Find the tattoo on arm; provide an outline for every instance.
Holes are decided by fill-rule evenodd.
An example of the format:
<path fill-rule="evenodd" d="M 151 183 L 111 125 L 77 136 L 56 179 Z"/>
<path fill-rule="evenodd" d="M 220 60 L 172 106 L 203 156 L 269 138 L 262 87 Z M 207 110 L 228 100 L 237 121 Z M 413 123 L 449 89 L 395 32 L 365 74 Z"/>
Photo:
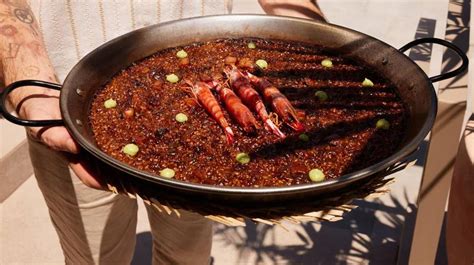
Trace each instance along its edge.
<path fill-rule="evenodd" d="M 38 27 L 33 14 L 25 0 L 0 0 L 0 45 L 2 42 L 2 35 L 3 37 L 3 45 L 0 46 L 0 56 L 6 59 L 15 59 L 18 55 L 18 50 L 23 47 L 28 48 L 37 48 L 29 44 L 31 43 L 41 41 L 41 37 L 38 31 Z M 25 30 L 29 30 L 32 37 L 24 38 Z M 32 49 L 35 53 L 40 49 Z"/>
<path fill-rule="evenodd" d="M 22 9 L 18 8 L 14 10 L 15 17 L 20 21 L 24 23 L 29 25 L 30 28 L 35 36 L 38 36 L 38 32 L 37 31 L 33 25 L 35 21 L 34 18 L 34 17 L 29 9 Z"/>
<path fill-rule="evenodd" d="M 7 82 L 12 82 L 24 78 L 30 78 L 51 79 L 50 77 L 54 75 L 54 69 L 51 64 L 47 55 L 37 21 L 26 0 L 0 0 L 0 61 L 3 65 L 4 78 Z"/>
<path fill-rule="evenodd" d="M 0 34 L 7 37 L 11 37 L 17 33 L 17 29 L 11 25 L 18 21 L 28 26 L 31 31 L 35 37 L 39 37 L 37 26 L 34 16 L 27 3 L 23 0 L 0 0 Z"/>
<path fill-rule="evenodd" d="M 40 72 L 40 71 L 39 67 L 32 65 L 28 65 L 30 66 L 26 66 L 23 70 L 23 75 L 26 77 L 33 77 L 37 76 Z"/>
<path fill-rule="evenodd" d="M 16 17 L 17 18 L 22 22 L 28 24 L 33 24 L 34 20 L 34 19 L 31 13 L 28 9 L 16 9 L 15 8 L 14 13 Z"/>
<path fill-rule="evenodd" d="M 9 48 L 5 49 L 3 47 L 2 52 L 3 50 L 2 54 L 4 54 L 4 59 L 13 59 L 17 57 L 19 50 L 19 49 L 21 45 L 19 44 L 13 43 L 9 43 L 8 47 Z"/>
<path fill-rule="evenodd" d="M 2 25 L 4 26 L 0 26 L 0 34 L 5 36 L 7 37 L 11 37 L 15 35 L 18 31 L 14 26 L 10 25 Z"/>

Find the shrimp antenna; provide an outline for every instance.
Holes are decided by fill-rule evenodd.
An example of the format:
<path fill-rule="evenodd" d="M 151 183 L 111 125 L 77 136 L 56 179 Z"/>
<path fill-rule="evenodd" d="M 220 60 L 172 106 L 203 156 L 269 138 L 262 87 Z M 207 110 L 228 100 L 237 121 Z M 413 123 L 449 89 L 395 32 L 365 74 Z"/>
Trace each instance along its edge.
<path fill-rule="evenodd" d="M 226 78 L 225 79 L 223 82 L 225 84 L 230 88 L 231 88 L 230 79 L 230 72 L 231 70 L 226 68 L 224 68 L 223 71 L 225 75 Z M 231 65 L 233 71 L 234 68 L 238 68 L 234 65 Z"/>
<path fill-rule="evenodd" d="M 194 90 L 194 84 L 188 79 L 184 79 L 185 84 L 183 86 L 184 90 L 185 88 L 184 92 L 189 93 L 193 96 L 197 103 L 200 105 L 199 101 L 196 94 Z"/>
<path fill-rule="evenodd" d="M 230 88 L 231 87 L 230 84 L 230 79 L 226 74 L 226 78 L 222 81 L 218 83 L 222 86 L 226 86 Z"/>

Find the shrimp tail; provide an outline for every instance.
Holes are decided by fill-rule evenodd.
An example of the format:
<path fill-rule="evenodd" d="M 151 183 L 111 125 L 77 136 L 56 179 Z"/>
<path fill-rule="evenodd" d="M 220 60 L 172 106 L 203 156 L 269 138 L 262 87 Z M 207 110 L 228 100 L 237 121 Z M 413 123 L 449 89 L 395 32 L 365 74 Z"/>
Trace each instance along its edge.
<path fill-rule="evenodd" d="M 274 133 L 274 134 L 283 139 L 284 138 L 287 136 L 275 125 L 271 119 L 267 119 L 265 122 L 266 128 L 270 128 L 268 129 Z"/>
<path fill-rule="evenodd" d="M 230 127 L 226 127 L 225 129 L 225 133 L 227 140 L 228 144 L 232 144 L 234 141 L 234 134 L 231 128 Z"/>

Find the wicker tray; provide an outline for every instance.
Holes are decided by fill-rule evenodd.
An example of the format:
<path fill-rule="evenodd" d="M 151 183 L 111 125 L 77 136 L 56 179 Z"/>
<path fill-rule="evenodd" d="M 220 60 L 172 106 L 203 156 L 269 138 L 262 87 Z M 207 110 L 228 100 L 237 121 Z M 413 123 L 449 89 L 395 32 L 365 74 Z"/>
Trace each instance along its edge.
<path fill-rule="evenodd" d="M 160 195 L 159 190 L 156 190 L 152 184 L 135 178 L 126 177 L 107 179 L 107 187 L 111 192 L 132 198 L 141 197 L 145 203 L 151 205 L 159 211 L 166 214 L 175 214 L 180 217 L 180 210 L 186 210 L 196 212 L 211 220 L 230 226 L 244 226 L 246 218 L 254 221 L 271 225 L 278 224 L 286 220 L 294 223 L 298 223 L 302 221 L 336 221 L 341 219 L 343 215 L 357 207 L 350 203 L 355 199 L 362 199 L 370 197 L 379 196 L 388 192 L 389 186 L 394 180 L 389 175 L 404 169 L 409 166 L 413 165 L 416 161 L 410 160 L 398 163 L 374 175 L 367 181 L 353 185 L 348 189 L 342 190 L 328 196 L 323 197 L 316 200 L 300 202 L 291 202 L 280 207 L 273 207 L 269 208 L 264 212 L 260 211 L 254 211 L 252 208 L 244 207 L 236 209 L 235 207 L 228 208 L 218 204 L 214 204 L 207 202 L 204 206 L 201 201 L 188 200 L 184 205 L 182 201 L 171 200 Z"/>

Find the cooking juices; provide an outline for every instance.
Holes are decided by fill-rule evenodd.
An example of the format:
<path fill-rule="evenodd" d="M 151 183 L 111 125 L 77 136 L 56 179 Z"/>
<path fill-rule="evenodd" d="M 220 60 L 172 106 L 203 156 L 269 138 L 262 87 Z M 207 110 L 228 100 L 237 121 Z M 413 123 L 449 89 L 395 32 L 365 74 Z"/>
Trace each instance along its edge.
<path fill-rule="evenodd" d="M 90 121 L 98 147 L 109 155 L 136 168 L 169 178 L 192 182 L 215 185 L 249 187 L 294 185 L 322 181 L 367 167 L 389 156 L 396 150 L 404 135 L 407 117 L 407 113 L 394 85 L 371 69 L 320 46 L 277 40 L 247 39 L 222 39 L 203 43 L 197 43 L 163 50 L 130 66 L 119 73 L 102 89 L 98 90 L 90 109 Z M 271 122 L 277 127 L 277 131 L 269 128 L 258 109 L 254 108 L 236 86 L 231 71 L 236 71 L 244 77 L 255 76 L 275 87 L 282 96 L 267 97 L 264 90 L 259 90 L 255 82 L 249 82 L 261 99 Z M 222 89 L 230 89 L 255 118 L 250 129 L 243 127 L 238 116 L 243 110 L 227 103 L 220 93 Z M 287 99 L 294 111 L 298 124 L 293 126 L 282 117 L 285 112 L 278 112 L 272 104 L 272 100 L 283 97 Z M 204 86 L 206 99 L 213 97 L 216 101 L 202 101 L 194 88 Z M 227 121 L 228 130 L 216 116 L 216 105 L 222 110 L 220 116 Z M 229 129 L 232 133 L 232 141 L 229 140 Z"/>

